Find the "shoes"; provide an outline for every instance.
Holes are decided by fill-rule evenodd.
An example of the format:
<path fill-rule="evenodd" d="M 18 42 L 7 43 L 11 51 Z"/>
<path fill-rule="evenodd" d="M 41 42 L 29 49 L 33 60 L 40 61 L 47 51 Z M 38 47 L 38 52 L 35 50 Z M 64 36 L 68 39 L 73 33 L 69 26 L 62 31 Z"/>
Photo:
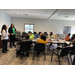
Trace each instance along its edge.
<path fill-rule="evenodd" d="M 36 54 L 37 56 L 41 54 L 39 53 Z"/>
<path fill-rule="evenodd" d="M 4 53 L 8 53 L 5 51 L 1 52 Z"/>
<path fill-rule="evenodd" d="M 8 51 L 10 50 L 5 50 Z"/>
<path fill-rule="evenodd" d="M 10 48 L 12 48 L 11 46 Z"/>

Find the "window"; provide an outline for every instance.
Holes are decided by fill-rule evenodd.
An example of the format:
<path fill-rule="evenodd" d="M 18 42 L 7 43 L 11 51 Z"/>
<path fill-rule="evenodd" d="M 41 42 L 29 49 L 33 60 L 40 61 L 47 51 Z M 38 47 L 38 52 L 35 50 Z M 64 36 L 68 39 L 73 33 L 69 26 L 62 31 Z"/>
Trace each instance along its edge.
<path fill-rule="evenodd" d="M 27 34 L 30 30 L 33 34 L 34 26 L 33 24 L 25 24 L 25 31 Z"/>

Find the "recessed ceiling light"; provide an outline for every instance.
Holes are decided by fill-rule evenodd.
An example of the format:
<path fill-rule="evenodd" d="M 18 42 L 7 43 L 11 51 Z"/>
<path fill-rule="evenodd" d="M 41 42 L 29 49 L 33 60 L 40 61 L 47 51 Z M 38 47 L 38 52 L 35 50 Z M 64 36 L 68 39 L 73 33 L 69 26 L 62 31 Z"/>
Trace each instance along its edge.
<path fill-rule="evenodd" d="M 39 16 L 39 13 L 38 14 Z"/>
<path fill-rule="evenodd" d="M 19 14 L 18 11 L 17 14 Z"/>

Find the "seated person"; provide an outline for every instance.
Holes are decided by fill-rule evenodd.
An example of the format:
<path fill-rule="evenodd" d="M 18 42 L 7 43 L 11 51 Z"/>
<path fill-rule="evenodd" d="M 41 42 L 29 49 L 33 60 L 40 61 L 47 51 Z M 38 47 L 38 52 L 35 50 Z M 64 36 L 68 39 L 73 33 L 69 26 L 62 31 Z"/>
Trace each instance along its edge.
<path fill-rule="evenodd" d="M 50 33 L 47 37 L 51 39 L 54 39 L 55 38 L 52 31 L 51 33 L 50 31 Z"/>
<path fill-rule="evenodd" d="M 70 41 L 70 34 L 71 33 L 67 34 L 68 35 L 64 38 L 63 39 L 63 40 L 68 41 Z"/>
<path fill-rule="evenodd" d="M 34 38 L 34 34 L 33 36 L 32 32 L 30 32 L 30 37 L 29 38 L 33 40 Z"/>
<path fill-rule="evenodd" d="M 40 36 L 42 37 L 36 41 L 38 42 L 35 43 L 44 43 L 46 46 L 47 42 L 46 37 L 44 34 Z M 37 52 L 37 55 L 41 54 L 39 53 L 41 52 Z"/>
<path fill-rule="evenodd" d="M 33 40 L 29 39 L 29 35 L 27 34 L 26 33 L 25 39 L 24 39 L 17 43 L 17 45 L 22 45 L 21 44 L 21 42 L 28 41 L 30 41 L 30 46 L 32 46 L 32 41 Z M 27 52 L 26 55 L 29 55 L 29 52 Z M 20 46 L 20 47 L 21 47 L 22 46 Z"/>
<path fill-rule="evenodd" d="M 40 36 L 44 34 L 41 32 L 39 37 L 41 38 L 42 37 Z"/>
<path fill-rule="evenodd" d="M 75 34 L 73 34 L 70 40 L 71 41 L 73 41 L 75 38 Z"/>
<path fill-rule="evenodd" d="M 55 36 L 53 34 L 53 32 L 50 32 L 50 35 L 47 36 L 49 42 L 50 41 L 52 41 L 50 40 L 55 38 Z M 52 44 L 51 42 L 48 48 L 49 50 L 50 46 L 52 46 L 54 47 Z"/>

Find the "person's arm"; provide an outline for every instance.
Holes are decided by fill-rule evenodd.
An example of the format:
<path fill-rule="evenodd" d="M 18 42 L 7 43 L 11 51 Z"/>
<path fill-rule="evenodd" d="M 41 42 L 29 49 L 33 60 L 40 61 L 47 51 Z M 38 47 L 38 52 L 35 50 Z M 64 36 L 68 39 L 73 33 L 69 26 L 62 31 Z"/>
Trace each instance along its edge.
<path fill-rule="evenodd" d="M 69 41 L 71 39 L 69 38 L 65 38 L 66 41 Z"/>
<path fill-rule="evenodd" d="M 13 33 L 11 33 L 11 28 L 8 29 L 9 34 L 13 35 Z"/>
<path fill-rule="evenodd" d="M 73 44 L 75 42 L 75 38 L 72 42 Z"/>

